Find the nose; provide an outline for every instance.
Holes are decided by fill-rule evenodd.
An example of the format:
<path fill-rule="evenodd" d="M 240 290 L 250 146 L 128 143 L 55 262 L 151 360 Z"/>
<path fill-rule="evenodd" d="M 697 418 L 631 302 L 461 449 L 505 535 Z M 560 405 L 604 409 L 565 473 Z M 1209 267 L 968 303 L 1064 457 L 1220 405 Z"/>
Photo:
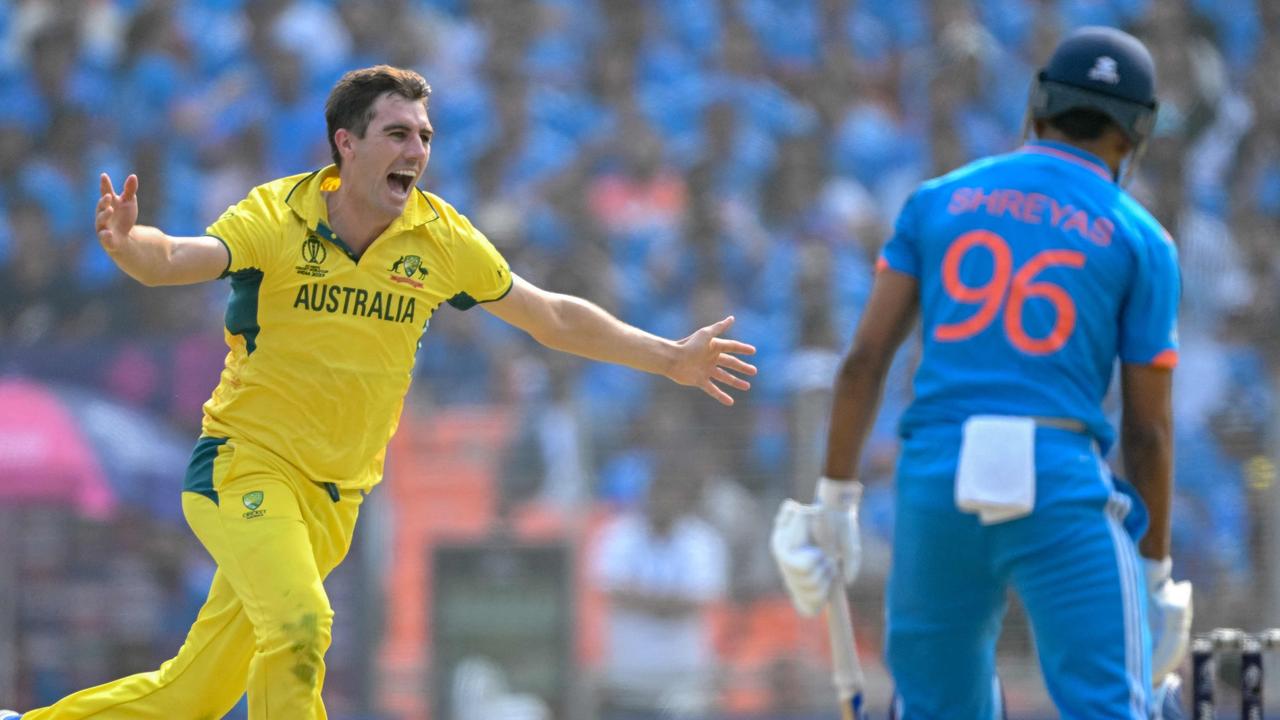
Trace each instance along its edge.
<path fill-rule="evenodd" d="M 407 144 L 406 156 L 411 159 L 415 160 L 422 159 L 428 156 L 430 151 L 429 145 L 420 138 L 415 138 L 413 141 Z"/>

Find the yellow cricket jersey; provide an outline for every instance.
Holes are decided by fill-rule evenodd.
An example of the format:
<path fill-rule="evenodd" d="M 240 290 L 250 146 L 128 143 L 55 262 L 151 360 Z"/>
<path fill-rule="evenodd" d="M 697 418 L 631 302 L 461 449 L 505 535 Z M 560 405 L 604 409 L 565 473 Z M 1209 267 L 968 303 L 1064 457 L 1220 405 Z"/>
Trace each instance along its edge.
<path fill-rule="evenodd" d="M 325 194 L 339 188 L 338 168 L 331 166 L 308 175 L 291 176 L 257 187 L 210 226 L 206 233 L 223 241 L 229 250 L 231 294 L 225 316 L 225 335 L 229 350 L 219 384 L 204 407 L 203 434 L 243 441 L 278 455 L 311 480 L 364 490 L 381 480 L 386 446 L 397 425 L 420 340 L 435 309 L 445 302 L 461 309 L 505 296 L 513 282 L 506 261 L 468 219 L 434 195 L 414 191 L 402 215 L 357 258 L 328 225 Z"/>

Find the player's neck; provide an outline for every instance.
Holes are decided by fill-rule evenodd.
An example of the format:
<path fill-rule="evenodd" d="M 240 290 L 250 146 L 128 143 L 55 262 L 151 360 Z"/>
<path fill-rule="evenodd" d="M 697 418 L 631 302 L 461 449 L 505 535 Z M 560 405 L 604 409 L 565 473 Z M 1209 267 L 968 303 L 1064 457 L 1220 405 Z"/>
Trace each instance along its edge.
<path fill-rule="evenodd" d="M 1129 149 L 1126 144 L 1117 143 L 1113 137 L 1106 133 L 1098 138 L 1090 140 L 1072 139 L 1050 126 L 1046 126 L 1037 134 L 1039 139 L 1064 144 L 1092 154 L 1102 160 L 1111 171 L 1113 175 L 1118 174 Z"/>
<path fill-rule="evenodd" d="M 352 194 L 339 189 L 325 195 L 329 226 L 340 239 L 359 257 L 364 251 L 395 219 L 362 203 Z"/>

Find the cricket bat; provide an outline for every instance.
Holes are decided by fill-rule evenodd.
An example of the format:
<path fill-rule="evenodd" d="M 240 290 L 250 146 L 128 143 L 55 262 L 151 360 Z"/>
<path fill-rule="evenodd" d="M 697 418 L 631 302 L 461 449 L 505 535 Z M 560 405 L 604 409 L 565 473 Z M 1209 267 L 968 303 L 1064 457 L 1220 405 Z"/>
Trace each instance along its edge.
<path fill-rule="evenodd" d="M 838 700 L 842 720 L 866 720 L 863 699 L 865 677 L 858 659 L 842 563 L 838 553 L 838 544 L 830 528 L 828 515 L 822 512 L 822 520 L 819 524 L 822 532 L 821 542 L 834 562 L 835 575 L 829 593 L 826 616 L 833 663 L 832 678 Z"/>

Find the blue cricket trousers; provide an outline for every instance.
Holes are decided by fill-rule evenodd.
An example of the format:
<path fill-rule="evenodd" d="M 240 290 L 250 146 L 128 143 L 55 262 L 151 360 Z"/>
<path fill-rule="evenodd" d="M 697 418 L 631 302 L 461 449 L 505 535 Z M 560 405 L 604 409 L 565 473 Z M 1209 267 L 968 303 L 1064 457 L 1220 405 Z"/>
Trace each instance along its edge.
<path fill-rule="evenodd" d="M 892 566 L 887 591 L 886 661 L 896 684 L 901 720 L 988 720 L 1000 717 L 1000 701 L 995 679 L 995 648 L 1006 607 L 1006 590 L 1016 591 L 1028 614 L 1046 686 L 1062 717 L 1068 720 L 1146 720 L 1150 693 L 1150 637 L 1146 617 L 1146 591 L 1136 544 L 1147 523 L 1145 509 L 1132 487 L 1113 477 L 1088 436 L 1064 430 L 1038 427 L 1036 434 L 1036 504 L 1030 516 L 984 527 L 976 516 L 955 509 L 954 482 L 960 439 L 958 426 L 912 430 L 904 440 L 897 476 L 897 497 Z"/>

